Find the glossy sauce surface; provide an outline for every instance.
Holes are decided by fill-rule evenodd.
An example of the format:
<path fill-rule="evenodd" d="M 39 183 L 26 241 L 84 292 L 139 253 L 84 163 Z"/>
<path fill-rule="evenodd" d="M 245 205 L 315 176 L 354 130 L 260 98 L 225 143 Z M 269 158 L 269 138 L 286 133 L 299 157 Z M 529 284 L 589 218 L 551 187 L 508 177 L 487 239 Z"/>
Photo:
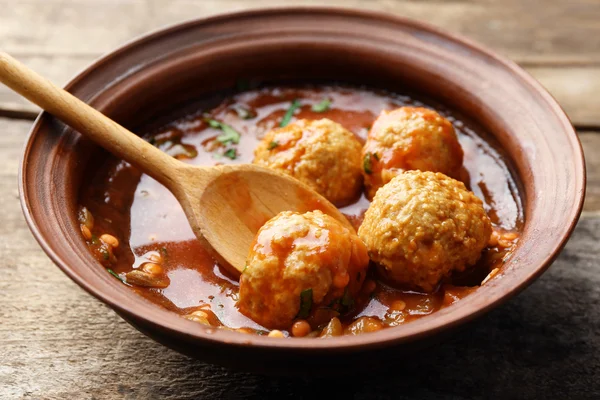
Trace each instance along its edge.
<path fill-rule="evenodd" d="M 394 326 L 431 313 L 460 299 L 475 290 L 492 270 L 495 274 L 517 239 L 523 220 L 517 188 L 503 159 L 497 151 L 463 121 L 444 109 L 419 102 L 409 97 L 364 89 L 334 86 L 308 86 L 299 88 L 274 87 L 247 91 L 227 97 L 214 107 L 196 110 L 182 118 L 176 118 L 161 127 L 145 131 L 145 137 L 158 147 L 185 162 L 200 165 L 215 165 L 221 163 L 251 163 L 256 143 L 269 130 L 278 126 L 294 99 L 298 99 L 301 105 L 291 120 L 328 118 L 341 124 L 356 134 L 364 142 L 369 129 L 381 111 L 408 105 L 434 108 L 453 123 L 464 152 L 464 171 L 462 180 L 481 200 L 501 240 L 493 240 L 476 266 L 442 284 L 434 294 L 425 294 L 399 290 L 388 286 L 370 274 L 351 314 L 340 317 L 348 333 L 355 332 L 347 326 L 358 317 L 376 317 L 386 326 Z M 240 313 L 235 306 L 238 290 L 237 278 L 230 276 L 207 253 L 196 240 L 179 205 L 173 195 L 160 184 L 124 162 L 109 158 L 82 193 L 80 204 L 88 209 L 94 217 L 93 238 L 87 242 L 100 261 L 123 280 L 126 274 L 157 258 L 168 279 L 166 287 L 154 288 L 131 285 L 132 289 L 149 300 L 184 316 L 201 309 L 210 324 L 263 333 L 263 328 Z M 238 144 L 221 144 L 215 139 L 224 132 L 208 124 L 207 118 L 228 124 L 242 135 Z M 364 195 L 354 203 L 341 209 L 357 228 L 369 203 Z M 108 256 L 95 239 L 103 234 L 109 234 L 119 239 L 120 245 Z M 331 101 L 329 108 L 321 112 L 312 111 L 311 106 L 321 103 L 325 98 Z M 330 316 L 312 323 L 321 326 Z"/>

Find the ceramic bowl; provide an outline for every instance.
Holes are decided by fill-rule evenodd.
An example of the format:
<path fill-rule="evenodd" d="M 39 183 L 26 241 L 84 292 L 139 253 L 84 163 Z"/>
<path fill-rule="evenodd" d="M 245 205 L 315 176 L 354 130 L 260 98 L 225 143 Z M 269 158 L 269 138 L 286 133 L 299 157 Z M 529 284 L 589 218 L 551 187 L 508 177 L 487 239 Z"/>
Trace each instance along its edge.
<path fill-rule="evenodd" d="M 47 113 L 42 113 L 33 126 L 24 153 L 20 177 L 20 193 L 25 216 L 34 235 L 50 258 L 75 282 L 149 337 L 184 354 L 214 363 L 247 369 L 281 373 L 312 372 L 368 368 L 439 340 L 447 332 L 493 309 L 524 289 L 547 269 L 563 247 L 580 216 L 585 190 L 585 169 L 581 145 L 566 115 L 544 88 L 515 64 L 475 44 L 422 23 L 379 13 L 336 9 L 296 8 L 252 11 L 195 20 L 155 32 L 127 44 L 98 60 L 66 85 L 70 92 L 134 131 L 145 122 L 210 93 L 232 87 L 240 78 L 264 82 L 299 81 L 345 82 L 418 93 L 459 112 L 491 134 L 504 153 L 520 185 L 525 219 L 521 240 L 499 276 L 458 303 L 403 326 L 374 333 L 323 340 L 303 338 L 281 340 L 202 327 L 145 300 L 113 278 L 91 255 L 79 232 L 76 214 L 79 190 L 107 154 Z"/>

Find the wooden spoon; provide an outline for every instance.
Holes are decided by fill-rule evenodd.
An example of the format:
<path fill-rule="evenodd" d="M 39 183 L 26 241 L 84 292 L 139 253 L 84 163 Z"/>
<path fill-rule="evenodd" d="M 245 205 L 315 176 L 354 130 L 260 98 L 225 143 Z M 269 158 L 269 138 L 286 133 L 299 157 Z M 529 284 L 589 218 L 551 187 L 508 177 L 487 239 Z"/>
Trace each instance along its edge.
<path fill-rule="evenodd" d="M 245 265 L 245 260 L 256 232 L 266 221 L 282 211 L 286 210 L 304 212 L 318 209 L 351 227 L 341 212 L 326 199 L 301 182 L 282 173 L 250 164 L 201 167 L 188 165 L 167 155 L 115 122 L 39 75 L 5 53 L 0 52 L 0 81 L 15 91 L 109 151 L 138 168 L 158 181 L 170 190 L 180 203 L 197 238 L 221 261 L 225 261 L 241 273 Z"/>

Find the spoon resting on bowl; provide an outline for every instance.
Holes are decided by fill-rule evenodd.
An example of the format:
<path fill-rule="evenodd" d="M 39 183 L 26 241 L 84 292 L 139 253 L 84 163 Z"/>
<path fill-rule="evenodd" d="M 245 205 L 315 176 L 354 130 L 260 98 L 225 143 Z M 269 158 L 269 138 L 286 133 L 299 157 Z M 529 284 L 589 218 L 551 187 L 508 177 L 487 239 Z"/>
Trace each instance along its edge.
<path fill-rule="evenodd" d="M 268 220 L 282 211 L 293 211 L 304 212 L 318 209 L 351 227 L 344 215 L 332 204 L 305 184 L 285 174 L 252 164 L 212 166 L 208 167 L 188 165 L 169 156 L 96 110 L 28 68 L 7 54 L 0 51 L 0 81 L 4 84 L 118 157 L 128 162 L 161 183 L 173 193 L 182 207 L 194 233 L 206 248 L 220 261 L 240 272 L 244 269 L 247 255 L 255 235 L 260 227 Z"/>

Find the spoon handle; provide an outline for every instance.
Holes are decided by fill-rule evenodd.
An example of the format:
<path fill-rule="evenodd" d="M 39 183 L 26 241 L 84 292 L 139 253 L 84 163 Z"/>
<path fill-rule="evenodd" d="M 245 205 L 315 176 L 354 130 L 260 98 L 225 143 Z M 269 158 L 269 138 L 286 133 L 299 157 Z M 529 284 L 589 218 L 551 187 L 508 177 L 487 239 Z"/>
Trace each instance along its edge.
<path fill-rule="evenodd" d="M 42 108 L 82 134 L 86 136 L 118 157 L 123 159 L 130 163 L 168 187 L 173 187 L 173 179 L 178 175 L 177 170 L 181 168 L 182 163 L 167 155 L 112 120 L 38 74 L 4 52 L 0 52 L 0 81 L 13 90 Z"/>

